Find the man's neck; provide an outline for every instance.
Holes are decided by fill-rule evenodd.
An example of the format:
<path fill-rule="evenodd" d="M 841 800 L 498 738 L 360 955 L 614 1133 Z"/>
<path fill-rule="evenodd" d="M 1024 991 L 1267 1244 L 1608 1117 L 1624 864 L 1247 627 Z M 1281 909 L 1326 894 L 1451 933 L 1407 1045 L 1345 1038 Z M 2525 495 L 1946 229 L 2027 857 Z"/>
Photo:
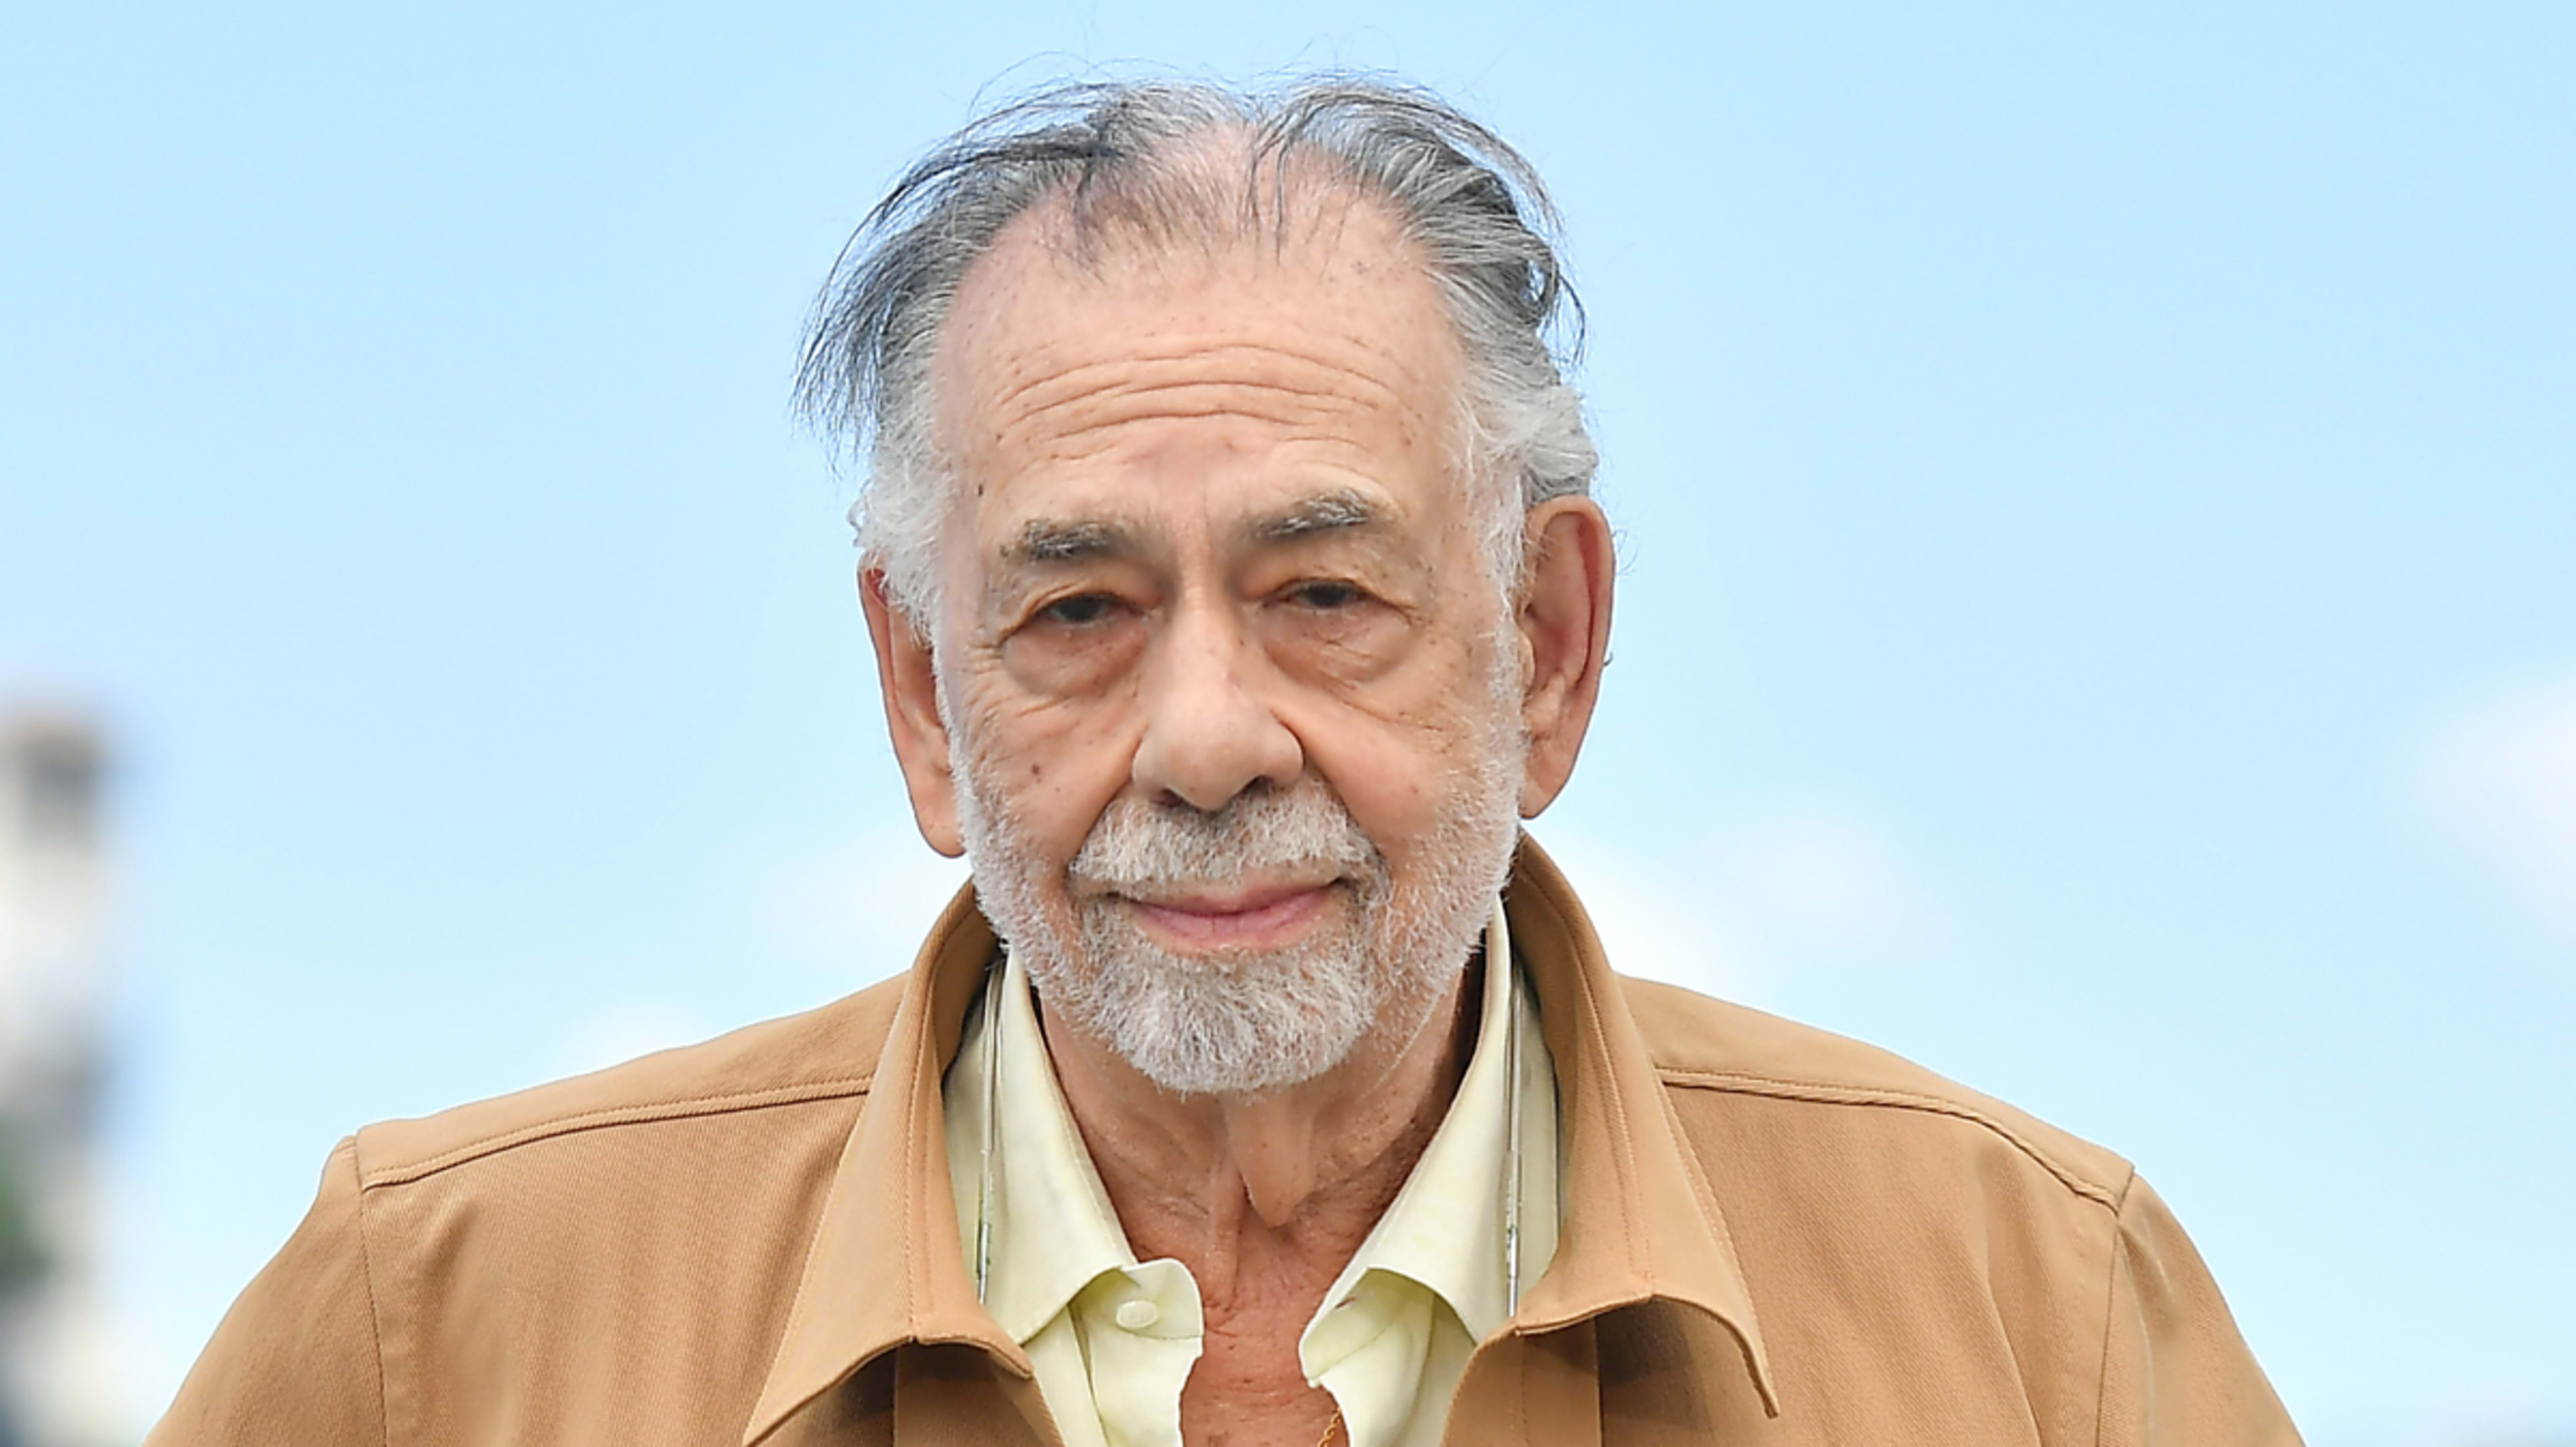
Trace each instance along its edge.
<path fill-rule="evenodd" d="M 1261 1096 L 1178 1096 L 1163 1090 L 1104 1044 L 1050 1019 L 1045 1022 L 1048 1048 L 1066 1101 L 1129 1241 L 1139 1259 L 1175 1258 L 1192 1270 L 1214 1329 L 1238 1299 L 1288 1293 L 1314 1307 L 1397 1194 L 1446 1114 L 1471 1050 L 1474 1013 L 1465 1008 L 1473 969 L 1460 972 L 1438 996 L 1395 1019 L 1384 1018 L 1339 1066 L 1312 1080 Z"/>
<path fill-rule="evenodd" d="M 1444 1118 L 1470 1056 L 1475 1013 L 1466 1008 L 1473 969 L 1410 1011 L 1390 1011 L 1342 1064 L 1311 1081 L 1263 1096 L 1175 1096 L 1154 1085 L 1103 1043 L 1057 1024 L 1046 1035 L 1062 1092 L 1132 1249 L 1140 1259 L 1172 1258 L 1189 1268 L 1201 1296 L 1202 1349 L 1182 1392 L 1183 1440 L 1288 1447 L 1330 1438 L 1337 1409 L 1304 1375 L 1298 1348 L 1304 1328 L 1410 1175 Z"/>

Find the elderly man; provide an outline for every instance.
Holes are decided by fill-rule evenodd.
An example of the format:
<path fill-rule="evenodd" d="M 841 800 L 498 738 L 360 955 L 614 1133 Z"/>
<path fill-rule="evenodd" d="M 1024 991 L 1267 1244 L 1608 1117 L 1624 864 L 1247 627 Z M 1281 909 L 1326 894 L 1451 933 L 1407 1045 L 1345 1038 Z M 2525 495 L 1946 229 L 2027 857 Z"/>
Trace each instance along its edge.
<path fill-rule="evenodd" d="M 1609 524 L 1586 494 L 1595 458 L 1549 333 L 1570 307 L 1537 178 L 1500 140 L 1420 93 L 1331 81 L 1252 98 L 1189 85 L 1114 86 L 1054 92 L 979 120 L 901 180 L 834 272 L 806 355 L 805 399 L 868 449 L 861 587 L 894 745 L 923 835 L 974 870 L 906 977 L 818 1011 L 519 1096 L 362 1131 L 333 1156 L 312 1215 L 232 1312 L 155 1438 L 160 1443 L 1354 1443 L 2281 1443 L 2297 1439 L 2174 1220 L 2122 1160 L 1873 1050 L 1611 971 L 1578 901 L 1518 823 L 1546 808 L 1573 771 L 1606 659 L 1614 566 Z"/>

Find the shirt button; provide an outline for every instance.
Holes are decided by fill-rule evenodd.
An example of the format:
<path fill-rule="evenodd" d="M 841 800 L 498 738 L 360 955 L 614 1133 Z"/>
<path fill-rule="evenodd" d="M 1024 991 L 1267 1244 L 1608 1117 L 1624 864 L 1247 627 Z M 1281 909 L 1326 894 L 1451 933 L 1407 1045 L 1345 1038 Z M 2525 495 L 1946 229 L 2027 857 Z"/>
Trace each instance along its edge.
<path fill-rule="evenodd" d="M 1140 1299 L 1132 1299 L 1118 1305 L 1114 1315 L 1115 1321 L 1120 1327 L 1129 1331 L 1143 1331 L 1155 1325 L 1160 1316 L 1159 1308 L 1151 1301 Z"/>

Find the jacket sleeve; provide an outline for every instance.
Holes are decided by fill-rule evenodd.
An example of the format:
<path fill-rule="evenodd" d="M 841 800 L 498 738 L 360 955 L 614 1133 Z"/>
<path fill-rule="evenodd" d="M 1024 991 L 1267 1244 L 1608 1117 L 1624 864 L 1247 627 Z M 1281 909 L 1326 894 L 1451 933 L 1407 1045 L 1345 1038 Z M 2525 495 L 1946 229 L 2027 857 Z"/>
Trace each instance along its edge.
<path fill-rule="evenodd" d="M 2101 1447 L 2297 1447 L 2300 1435 L 2244 1342 L 2205 1264 L 2170 1211 L 2144 1180 L 2133 1177 L 2121 1201 L 2114 1250 L 2097 1440 Z"/>
<path fill-rule="evenodd" d="M 146 1440 L 146 1447 L 194 1447 L 198 1444 L 295 1443 L 302 1447 L 355 1447 L 386 1442 L 375 1318 L 361 1233 L 359 1180 L 354 1138 L 340 1143 L 326 1166 L 318 1197 L 296 1232 L 235 1302 L 183 1384 L 171 1408 Z"/>

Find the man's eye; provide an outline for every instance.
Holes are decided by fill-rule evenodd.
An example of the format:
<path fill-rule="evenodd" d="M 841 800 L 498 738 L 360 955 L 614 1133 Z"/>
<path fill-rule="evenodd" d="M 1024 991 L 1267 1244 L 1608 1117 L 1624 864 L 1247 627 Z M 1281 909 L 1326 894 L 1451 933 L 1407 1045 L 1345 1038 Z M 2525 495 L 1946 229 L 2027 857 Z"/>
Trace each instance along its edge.
<path fill-rule="evenodd" d="M 1061 599 L 1046 605 L 1038 611 L 1038 617 L 1044 621 L 1076 626 L 1092 624 L 1106 619 L 1114 606 L 1113 600 L 1101 594 L 1085 594 Z"/>
<path fill-rule="evenodd" d="M 1292 591 L 1291 598 L 1305 606 L 1324 611 L 1333 611 L 1348 608 L 1362 601 L 1364 594 L 1354 585 L 1340 582 L 1318 581 L 1300 585 Z"/>

